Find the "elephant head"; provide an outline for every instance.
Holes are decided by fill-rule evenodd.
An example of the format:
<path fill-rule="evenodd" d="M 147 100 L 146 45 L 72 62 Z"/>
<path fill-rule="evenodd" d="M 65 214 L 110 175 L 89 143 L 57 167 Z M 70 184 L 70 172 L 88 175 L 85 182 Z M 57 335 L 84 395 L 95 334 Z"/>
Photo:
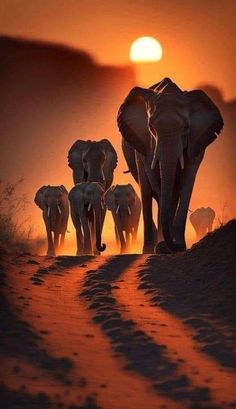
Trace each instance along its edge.
<path fill-rule="evenodd" d="M 115 151 L 112 145 L 106 138 L 102 140 L 97 142 L 88 140 L 88 141 L 79 140 L 74 143 L 69 152 L 68 156 L 68 160 L 69 166 L 73 169 L 73 173 L 74 183 L 78 183 L 84 181 L 98 182 L 102 184 L 106 190 L 111 185 L 113 177 L 113 172 L 117 165 L 117 156 Z"/>
<path fill-rule="evenodd" d="M 132 90 L 120 108 L 118 115 L 118 125 L 123 138 L 137 151 L 143 155 L 150 170 L 159 174 L 161 179 L 160 198 L 160 216 L 165 241 L 170 250 L 179 250 L 173 239 L 171 221 L 171 205 L 177 170 L 180 174 L 188 165 L 193 160 L 204 153 L 205 148 L 217 137 L 223 126 L 223 121 L 219 110 L 203 91 L 199 90 L 187 92 L 182 92 L 170 79 L 166 78 L 155 86 L 148 89 L 136 87 Z"/>
<path fill-rule="evenodd" d="M 68 193 L 64 185 L 58 186 L 53 186 L 47 185 L 49 186 L 42 186 L 37 192 L 34 200 L 37 206 L 42 210 L 44 215 L 44 219 L 49 221 L 51 230 L 55 231 L 58 219 L 61 218 L 63 212 L 68 205 Z"/>
<path fill-rule="evenodd" d="M 126 185 L 116 185 L 111 187 L 105 194 L 105 203 L 107 207 L 112 213 L 115 224 L 119 237 L 121 245 L 121 249 L 125 251 L 125 242 L 124 235 L 122 229 L 122 224 L 128 226 L 136 202 L 136 194 L 134 189 L 131 184 Z"/>
<path fill-rule="evenodd" d="M 207 208 L 203 207 L 196 209 L 195 211 L 190 214 L 190 221 L 196 233 L 198 239 L 201 239 L 207 232 L 211 232 L 212 230 L 213 223 L 215 218 L 215 212 L 212 208 L 208 207 Z"/>

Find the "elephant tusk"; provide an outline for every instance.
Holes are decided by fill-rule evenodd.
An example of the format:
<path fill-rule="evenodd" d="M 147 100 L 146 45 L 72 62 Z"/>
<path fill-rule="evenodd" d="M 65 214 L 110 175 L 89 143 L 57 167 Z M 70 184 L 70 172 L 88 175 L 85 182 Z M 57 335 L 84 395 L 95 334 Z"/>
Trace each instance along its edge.
<path fill-rule="evenodd" d="M 101 170 L 101 177 L 102 181 L 105 181 L 105 178 L 103 170 Z"/>
<path fill-rule="evenodd" d="M 101 207 L 103 211 L 104 209 L 104 204 L 102 200 L 101 202 Z"/>
<path fill-rule="evenodd" d="M 90 211 L 92 206 L 91 201 L 88 206 L 88 211 Z"/>
<path fill-rule="evenodd" d="M 59 205 L 58 204 L 57 208 L 60 215 L 62 214 L 60 213 L 62 213 Z"/>
<path fill-rule="evenodd" d="M 118 205 L 116 210 L 116 214 L 118 214 L 120 207 L 120 205 Z"/>
<path fill-rule="evenodd" d="M 184 159 L 183 154 L 182 154 L 179 159 L 181 167 L 181 169 L 184 169 Z"/>
<path fill-rule="evenodd" d="M 50 207 L 48 207 L 47 215 L 49 218 L 50 214 Z"/>
<path fill-rule="evenodd" d="M 130 216 L 131 214 L 131 209 L 129 205 L 128 207 L 128 212 Z"/>

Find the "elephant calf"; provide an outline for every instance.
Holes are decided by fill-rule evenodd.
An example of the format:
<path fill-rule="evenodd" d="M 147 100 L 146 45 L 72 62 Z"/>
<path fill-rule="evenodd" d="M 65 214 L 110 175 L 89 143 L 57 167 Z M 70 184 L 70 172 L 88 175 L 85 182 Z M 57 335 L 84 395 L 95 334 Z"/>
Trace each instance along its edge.
<path fill-rule="evenodd" d="M 212 231 L 212 227 L 215 217 L 215 212 L 212 208 L 208 207 L 207 208 L 201 207 L 192 212 L 190 216 L 190 221 L 194 229 L 196 234 L 197 240 L 199 240 L 204 237 L 207 233 Z"/>
<path fill-rule="evenodd" d="M 66 233 L 69 214 L 69 208 L 68 193 L 66 189 L 63 185 L 59 186 L 42 186 L 37 192 L 34 200 L 36 204 L 42 211 L 46 229 L 48 242 L 47 256 L 55 256 L 58 248 L 60 237 L 60 247 L 61 249 L 64 243 L 65 233 Z M 54 238 L 52 234 L 52 233 L 54 233 Z"/>
<path fill-rule="evenodd" d="M 112 213 L 115 225 L 115 231 L 116 239 L 117 243 L 120 242 L 121 250 L 121 254 L 127 251 L 130 245 L 130 236 L 132 236 L 132 244 L 135 244 L 137 236 L 137 232 L 138 228 L 141 210 L 141 202 L 134 189 L 132 185 L 128 184 L 129 185 L 120 185 L 112 186 L 105 194 L 105 203 L 107 207 Z M 125 231 L 125 239 L 123 233 Z"/>
<path fill-rule="evenodd" d="M 103 197 L 104 191 L 100 183 L 94 182 L 82 182 L 75 185 L 69 193 L 69 199 L 70 203 L 72 220 L 76 230 L 77 246 L 77 255 L 86 254 L 98 254 L 106 249 L 106 245 L 101 243 L 102 216 L 104 208 Z"/>

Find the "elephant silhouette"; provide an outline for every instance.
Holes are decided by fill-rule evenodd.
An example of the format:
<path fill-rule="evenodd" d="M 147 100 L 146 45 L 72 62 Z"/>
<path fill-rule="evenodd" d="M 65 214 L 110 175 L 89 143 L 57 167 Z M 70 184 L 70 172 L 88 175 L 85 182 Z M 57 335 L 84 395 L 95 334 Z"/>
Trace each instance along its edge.
<path fill-rule="evenodd" d="M 197 172 L 204 155 L 205 150 L 217 137 L 224 125 L 223 120 L 218 108 L 204 92 L 200 90 L 184 92 L 168 78 L 166 78 L 148 89 L 137 87 L 132 89 L 121 106 L 118 113 L 118 125 L 122 138 L 122 146 L 124 155 L 130 171 L 134 178 L 140 184 L 144 225 L 144 238 L 143 253 L 153 253 L 154 247 L 156 252 L 184 251 L 186 247 L 185 238 L 185 228 L 188 209 Z M 155 247 L 153 230 L 152 205 L 153 198 L 158 203 L 158 242 Z"/>
<path fill-rule="evenodd" d="M 132 237 L 132 244 L 133 246 L 136 242 L 139 222 L 141 210 L 141 202 L 134 189 L 131 184 L 125 185 L 116 185 L 107 190 L 105 194 L 105 203 L 107 207 L 112 213 L 113 218 L 115 226 L 115 235 L 117 244 L 119 243 L 121 247 L 119 252 L 123 253 L 129 250 L 130 244 L 130 240 Z M 124 235 L 124 231 L 125 233 L 125 238 Z"/>
<path fill-rule="evenodd" d="M 77 255 L 86 254 L 98 254 L 106 249 L 106 245 L 101 243 L 101 228 L 103 210 L 105 208 L 103 200 L 104 191 L 101 185 L 97 182 L 82 182 L 75 185 L 71 190 L 69 194 L 69 198 L 70 204 L 72 221 L 76 230 L 77 246 Z"/>
<path fill-rule="evenodd" d="M 212 208 L 208 207 L 202 207 L 195 210 L 195 211 L 190 214 L 190 221 L 195 231 L 197 240 L 199 240 L 204 237 L 207 233 L 212 231 L 213 222 L 214 222 L 216 216 L 215 212 Z"/>
<path fill-rule="evenodd" d="M 34 200 L 37 206 L 41 209 L 46 229 L 47 235 L 48 245 L 47 256 L 55 256 L 59 246 L 59 238 L 60 240 L 60 248 L 62 248 L 64 244 L 65 234 L 67 229 L 67 225 L 69 216 L 69 210 L 68 193 L 66 189 L 63 185 L 59 186 L 42 186 L 36 193 Z"/>

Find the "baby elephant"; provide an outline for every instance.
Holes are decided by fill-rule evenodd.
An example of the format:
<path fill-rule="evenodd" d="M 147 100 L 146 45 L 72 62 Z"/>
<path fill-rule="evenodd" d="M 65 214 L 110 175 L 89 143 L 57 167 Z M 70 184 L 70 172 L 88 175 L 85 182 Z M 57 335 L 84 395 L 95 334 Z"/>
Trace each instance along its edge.
<path fill-rule="evenodd" d="M 215 212 L 212 208 L 208 207 L 207 208 L 201 207 L 192 212 L 190 216 L 190 221 L 192 225 L 194 228 L 196 234 L 197 240 L 199 240 L 204 237 L 207 233 L 212 231 L 212 227 L 215 217 Z"/>
<path fill-rule="evenodd" d="M 77 246 L 77 255 L 86 254 L 99 254 L 106 249 L 106 245 L 101 243 L 102 216 L 104 208 L 103 197 L 104 191 L 99 182 L 82 182 L 75 185 L 69 193 L 69 199 L 70 203 L 72 220 L 76 230 Z"/>
<path fill-rule="evenodd" d="M 141 210 L 141 202 L 134 189 L 132 185 L 128 184 L 129 185 L 116 185 L 111 187 L 105 194 L 105 203 L 107 207 L 112 213 L 115 225 L 115 231 L 116 239 L 117 243 L 120 242 L 121 249 L 121 253 L 125 252 L 129 249 L 130 243 L 130 236 L 132 236 L 132 244 L 135 244 L 137 236 L 137 232 L 138 228 Z M 123 233 L 125 231 L 125 239 Z"/>
<path fill-rule="evenodd" d="M 55 256 L 58 248 L 59 242 L 59 236 L 60 238 L 60 247 L 61 249 L 64 243 L 65 233 L 66 233 L 69 214 L 69 208 L 68 193 L 66 189 L 63 185 L 59 186 L 42 186 L 37 192 L 34 200 L 36 204 L 42 211 L 47 233 L 48 245 L 47 256 Z M 52 233 L 54 233 L 54 238 L 52 234 Z"/>

